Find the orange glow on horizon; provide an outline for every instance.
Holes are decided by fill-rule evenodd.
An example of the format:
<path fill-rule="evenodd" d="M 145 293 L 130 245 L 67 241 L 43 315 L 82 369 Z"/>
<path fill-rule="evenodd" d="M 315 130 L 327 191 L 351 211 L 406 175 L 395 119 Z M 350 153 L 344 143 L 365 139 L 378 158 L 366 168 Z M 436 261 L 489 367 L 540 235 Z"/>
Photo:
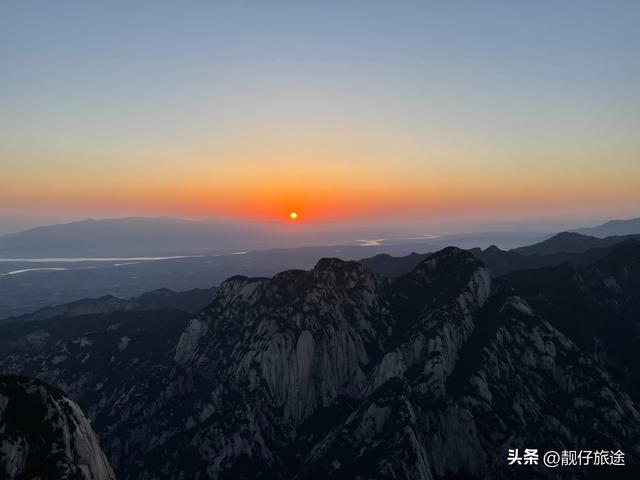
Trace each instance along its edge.
<path fill-rule="evenodd" d="M 317 150 L 304 148 L 240 151 L 195 155 L 183 161 L 173 156 L 141 155 L 145 162 L 128 164 L 127 175 L 114 174 L 109 163 L 70 164 L 54 171 L 30 167 L 23 171 L 8 172 L 0 181 L 0 205 L 37 211 L 56 209 L 67 212 L 84 210 L 99 215 L 119 216 L 124 214 L 210 218 L 289 223 L 301 220 L 300 212 L 304 212 L 304 224 L 310 225 L 320 222 L 396 219 L 411 219 L 466 215 L 492 215 L 498 213 L 519 216 L 526 211 L 550 211 L 560 207 L 568 211 L 581 211 L 587 206 L 637 204 L 640 198 L 635 171 L 622 172 L 615 169 L 570 169 L 567 174 L 550 175 L 548 168 L 529 170 L 507 166 L 503 163 L 492 164 L 463 162 L 464 155 L 440 153 L 412 155 L 407 151 L 400 156 L 413 159 L 410 168 L 399 168 L 391 153 L 317 147 Z"/>

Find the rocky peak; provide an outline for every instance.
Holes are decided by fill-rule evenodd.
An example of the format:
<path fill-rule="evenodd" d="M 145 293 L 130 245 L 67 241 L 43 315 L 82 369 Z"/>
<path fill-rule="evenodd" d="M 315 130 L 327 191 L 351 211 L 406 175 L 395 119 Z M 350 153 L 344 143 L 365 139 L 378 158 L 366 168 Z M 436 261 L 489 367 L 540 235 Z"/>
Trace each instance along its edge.
<path fill-rule="evenodd" d="M 124 478 L 290 479 L 387 478 L 426 480 L 433 478 L 515 478 L 525 471 L 505 466 L 507 448 L 623 449 L 630 464 L 640 459 L 640 415 L 638 405 L 638 332 L 637 265 L 631 252 L 588 267 L 566 266 L 524 272 L 491 281 L 486 266 L 465 251 L 451 248 L 426 257 L 416 268 L 390 283 L 349 262 L 326 258 L 310 271 L 286 271 L 269 279 L 232 277 L 220 289 L 214 302 L 183 326 L 166 330 L 166 356 L 145 357 L 150 331 L 129 327 L 123 317 L 101 334 L 46 343 L 42 350 L 16 353 L 0 364 L 6 370 L 28 369 L 61 385 L 69 381 L 93 419 L 112 461 Z M 568 470 L 544 471 L 530 469 L 531 477 L 561 478 Z M 113 371 L 111 357 L 118 367 L 131 363 L 126 375 L 105 379 L 105 371 Z M 99 348 L 104 362 L 85 364 L 90 341 L 92 357 Z M 570 473 L 576 480 L 590 478 L 590 471 L 575 468 Z M 580 332 L 589 334 L 586 342 L 578 342 Z M 595 340 L 602 356 L 592 353 Z"/>
<path fill-rule="evenodd" d="M 430 255 L 417 266 L 412 273 L 415 275 L 424 275 L 429 276 L 444 272 L 449 269 L 458 268 L 465 264 L 481 264 L 470 252 L 456 247 L 448 247 Z"/>
<path fill-rule="evenodd" d="M 228 304 L 235 300 L 245 300 L 250 298 L 251 294 L 264 283 L 268 279 L 260 278 L 251 278 L 239 275 L 231 277 L 223 282 L 219 287 L 216 293 L 215 300 L 224 304 Z"/>
<path fill-rule="evenodd" d="M 504 251 L 500 249 L 500 248 L 493 244 L 492 244 L 483 251 L 483 253 L 490 255 L 496 255 L 500 254 L 505 252 Z"/>
<path fill-rule="evenodd" d="M 312 272 L 313 279 L 318 282 L 329 288 L 342 289 L 351 289 L 360 287 L 371 288 L 375 288 L 373 284 L 378 282 L 370 272 L 366 270 L 364 266 L 357 262 L 353 261 L 345 261 L 335 258 L 324 258 L 317 263 Z"/>
<path fill-rule="evenodd" d="M 251 390 L 265 382 L 276 402 L 286 408 L 295 424 L 307 417 L 319 406 L 329 405 L 340 393 L 360 391 L 365 378 L 364 371 L 381 352 L 393 323 L 390 310 L 386 281 L 378 278 L 356 262 L 346 262 L 336 259 L 323 259 L 310 271 L 287 271 L 268 279 L 231 278 L 221 286 L 213 303 L 191 322 L 179 340 L 174 359 L 187 368 L 196 368 L 201 374 L 238 389 L 248 385 Z"/>
<path fill-rule="evenodd" d="M 86 480 L 113 480 L 115 476 L 106 458 L 100 448 L 95 435 L 89 423 L 78 406 L 63 395 L 60 391 L 34 379 L 12 376 L 0 376 L 0 436 L 3 440 L 0 444 L 0 477 L 7 479 L 38 478 L 51 479 L 76 478 Z"/>
<path fill-rule="evenodd" d="M 443 303 L 458 302 L 461 308 L 475 310 L 480 309 L 489 296 L 491 287 L 491 280 L 488 268 L 469 252 L 453 247 L 449 247 L 428 257 L 409 273 L 400 277 L 393 282 L 393 288 L 397 315 L 410 322 L 409 327 L 416 323 L 414 317 L 434 311 L 433 305 L 442 306 Z"/>
<path fill-rule="evenodd" d="M 404 376 L 409 372 L 413 372 L 413 381 L 419 390 L 436 397 L 444 396 L 446 379 L 454 370 L 458 353 L 473 331 L 478 313 L 489 296 L 491 284 L 488 268 L 469 253 L 454 247 L 450 247 L 428 257 L 411 272 L 393 282 L 393 299 L 394 316 L 397 320 L 396 331 L 392 340 L 393 344 L 372 373 L 371 389 L 377 388 L 393 377 Z"/>

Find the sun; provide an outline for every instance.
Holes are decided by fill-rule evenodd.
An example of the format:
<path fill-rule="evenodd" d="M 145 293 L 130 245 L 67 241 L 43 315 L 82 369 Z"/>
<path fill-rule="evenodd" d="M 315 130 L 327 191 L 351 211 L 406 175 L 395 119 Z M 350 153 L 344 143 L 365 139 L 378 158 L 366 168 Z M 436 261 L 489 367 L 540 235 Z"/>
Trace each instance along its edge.
<path fill-rule="evenodd" d="M 295 212 L 291 212 L 289 215 L 290 219 L 292 220 L 296 220 L 298 218 L 298 214 Z"/>

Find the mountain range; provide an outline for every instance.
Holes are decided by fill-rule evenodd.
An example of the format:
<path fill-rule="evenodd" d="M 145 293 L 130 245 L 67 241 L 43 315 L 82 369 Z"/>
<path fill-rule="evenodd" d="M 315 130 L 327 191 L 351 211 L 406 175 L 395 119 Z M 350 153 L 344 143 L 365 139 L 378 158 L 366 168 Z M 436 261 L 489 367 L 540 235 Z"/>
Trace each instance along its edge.
<path fill-rule="evenodd" d="M 638 218 L 620 220 L 612 220 L 593 227 L 585 227 L 575 230 L 575 232 L 601 238 L 611 236 L 615 236 L 635 234 L 640 234 L 640 217 Z"/>
<path fill-rule="evenodd" d="M 449 245 L 462 248 L 487 247 L 494 243 L 504 249 L 516 248 L 543 240 L 552 235 L 538 231 L 490 231 L 482 233 L 449 234 L 429 235 L 422 233 L 423 227 L 409 226 L 402 228 L 395 226 L 380 227 L 328 225 L 314 228 L 312 224 L 283 225 L 276 222 L 235 222 L 211 219 L 205 220 L 188 220 L 176 218 L 132 217 L 94 220 L 90 219 L 63 224 L 41 226 L 24 231 L 0 235 L 0 258 L 93 257 L 138 257 L 228 254 L 232 252 L 325 245 L 347 245 L 357 243 L 357 239 L 369 239 L 389 245 L 416 243 L 432 252 Z M 599 238 L 636 234 L 640 234 L 640 218 L 621 220 L 613 220 L 597 226 L 577 229 L 571 232 Z"/>
<path fill-rule="evenodd" d="M 14 323 L 44 320 L 60 317 L 66 318 L 94 314 L 102 314 L 116 312 L 176 310 L 191 313 L 195 313 L 203 308 L 212 301 L 216 287 L 205 289 L 194 289 L 180 292 L 176 292 L 166 288 L 159 289 L 147 292 L 139 296 L 125 299 L 109 295 L 97 298 L 86 298 L 63 304 L 39 309 L 35 312 L 7 318 L 0 319 L 0 323 Z"/>
<path fill-rule="evenodd" d="M 507 251 L 501 249 L 493 245 L 485 249 L 473 248 L 469 250 L 474 256 L 489 266 L 492 276 L 500 276 L 518 270 L 535 269 L 569 263 L 575 265 L 587 265 L 607 255 L 621 244 L 630 243 L 640 243 L 640 235 L 617 236 L 600 239 L 579 234 L 563 232 L 537 244 Z M 378 275 L 391 278 L 407 273 L 430 254 L 419 254 L 414 252 L 408 256 L 396 257 L 386 254 L 381 254 L 358 260 L 367 268 Z"/>
<path fill-rule="evenodd" d="M 603 248 L 611 246 L 626 240 L 640 240 L 640 234 L 608 236 L 603 238 L 594 237 L 573 232 L 563 232 L 534 245 L 526 246 L 513 249 L 514 252 L 523 255 L 549 255 L 563 253 L 582 253 L 590 249 L 597 248 Z"/>
<path fill-rule="evenodd" d="M 233 222 L 214 220 L 189 220 L 173 218 L 132 217 L 94 220 L 90 219 L 63 224 L 42 226 L 20 232 L 0 235 L 0 258 L 13 259 L 25 258 L 108 257 L 149 257 L 215 255 L 247 251 L 280 248 L 311 247 L 321 245 L 346 245 L 359 243 L 356 239 L 377 239 L 396 233 L 394 229 L 322 225 L 319 227 L 302 223 L 296 226 L 274 222 Z M 417 236 L 413 243 L 423 240 L 428 241 L 430 237 L 422 239 Z"/>
<path fill-rule="evenodd" d="M 95 220 L 91 219 L 63 224 L 42 226 L 24 231 L 0 236 L 0 255 L 9 258 L 52 257 L 87 257 L 195 255 L 228 252 L 275 245 L 276 234 L 268 223 L 233 223 L 210 221 L 199 221 L 169 218 L 132 217 Z"/>
<path fill-rule="evenodd" d="M 296 224 L 260 221 L 233 222 L 218 220 L 190 220 L 175 218 L 132 217 L 94 220 L 90 219 L 63 224 L 41 226 L 24 231 L 0 235 L 0 259 L 62 258 L 73 257 L 150 257 L 230 254 L 234 252 L 329 245 L 397 245 L 413 243 L 435 250 L 450 245 L 468 248 L 496 243 L 506 248 L 529 244 L 543 239 L 548 234 L 538 231 L 491 231 L 480 233 L 434 235 L 424 227 L 410 224 L 404 227 L 306 223 L 300 219 Z"/>
<path fill-rule="evenodd" d="M 426 246 L 418 244 L 392 245 L 307 247 L 249 252 L 238 255 L 203 256 L 155 261 L 143 260 L 123 260 L 101 261 L 25 263 L 26 271 L 19 270 L 23 265 L 9 262 L 0 267 L 20 274 L 0 273 L 0 286 L 5 294 L 0 299 L 0 323 L 61 314 L 138 310 L 150 310 L 164 307 L 192 311 L 199 309 L 211 297 L 207 292 L 214 286 L 235 273 L 251 276 L 270 276 L 287 269 L 309 269 L 323 256 L 334 256 L 344 259 L 357 259 L 375 273 L 390 278 L 406 273 L 415 267 L 428 253 L 401 255 Z M 638 240 L 639 236 L 619 236 L 599 239 L 574 233 L 560 233 L 551 238 L 525 248 L 506 251 L 493 245 L 485 249 L 471 248 L 471 252 L 490 267 L 493 276 L 497 276 L 516 270 L 557 265 L 566 262 L 586 264 L 606 254 L 608 249 L 624 241 Z M 379 253 L 371 257 L 360 258 L 365 253 L 390 252 L 401 256 Z M 175 295 L 166 286 L 182 291 Z"/>
<path fill-rule="evenodd" d="M 499 232 L 465 235 L 406 237 L 396 234 L 387 239 L 370 240 L 364 243 L 231 252 L 227 254 L 183 255 L 176 257 L 108 257 L 114 250 L 140 253 L 127 236 L 149 240 L 147 253 L 160 246 L 156 242 L 175 241 L 176 248 L 189 237 L 191 224 L 198 224 L 196 231 L 213 231 L 211 223 L 182 221 L 175 223 L 170 219 L 115 219 L 47 227 L 9 236 L 15 246 L 23 246 L 22 254 L 27 257 L 32 245 L 47 245 L 50 253 L 63 254 L 73 245 L 80 252 L 93 252 L 98 258 L 70 258 L 0 258 L 0 319 L 30 313 L 44 307 L 63 304 L 79 299 L 112 296 L 122 299 L 138 296 L 150 291 L 166 288 L 176 291 L 211 288 L 232 275 L 271 276 L 283 270 L 311 268 L 319 258 L 334 256 L 351 261 L 378 254 L 401 256 L 416 252 L 422 255 L 439 250 L 448 245 L 471 249 L 477 253 L 480 247 L 488 251 L 481 259 L 489 263 L 495 275 L 518 269 L 552 265 L 570 260 L 570 254 L 614 244 L 632 237 L 622 236 L 600 239 L 573 233 L 564 233 L 548 238 L 538 233 Z M 533 246 L 509 251 L 512 259 L 501 253 L 488 258 L 493 250 L 525 245 L 527 239 L 537 241 Z M 215 250 L 219 244 L 207 236 L 190 245 L 187 251 L 206 244 L 209 250 Z M 94 229 L 103 240 L 94 246 L 92 236 L 82 233 L 83 229 Z M 65 232 L 58 240 L 50 242 L 50 231 Z M 408 258 L 402 273 L 406 273 L 416 262 Z M 0 237 L 0 256 L 3 241 L 9 237 Z M 230 250 L 241 248 L 237 241 Z M 488 248 L 496 241 L 500 247 Z M 39 240 L 32 244 L 30 236 Z M 233 231 L 237 233 L 233 226 L 226 226 Z M 315 242 L 323 240 L 313 236 Z M 175 240 L 179 232 L 181 240 Z M 110 228 L 115 231 L 107 234 Z"/>
<path fill-rule="evenodd" d="M 626 241 L 600 250 L 599 254 L 581 261 L 496 275 L 476 253 L 450 247 L 420 258 L 410 271 L 380 277 L 362 262 L 323 258 L 310 270 L 288 270 L 269 278 L 233 276 L 218 286 L 211 303 L 195 315 L 168 310 L 152 312 L 117 312 L 0 325 L 0 372 L 32 376 L 62 389 L 87 415 L 118 478 L 236 478 L 401 478 L 637 478 L 640 461 L 640 406 L 637 346 L 639 326 L 640 242 Z M 555 470 L 533 465 L 507 466 L 509 448 L 552 450 L 602 449 L 625 452 L 627 467 L 559 467 Z M 486 256 L 503 254 L 489 248 Z"/>

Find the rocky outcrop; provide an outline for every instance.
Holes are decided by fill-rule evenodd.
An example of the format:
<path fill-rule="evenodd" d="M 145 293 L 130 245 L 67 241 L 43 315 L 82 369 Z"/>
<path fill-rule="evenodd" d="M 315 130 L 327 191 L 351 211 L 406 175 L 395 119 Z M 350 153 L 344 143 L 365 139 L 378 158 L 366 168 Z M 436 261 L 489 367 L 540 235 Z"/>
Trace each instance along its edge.
<path fill-rule="evenodd" d="M 373 391 L 390 378 L 406 375 L 409 370 L 418 371 L 421 379 L 416 388 L 435 397 L 444 396 L 446 378 L 453 372 L 459 351 L 475 328 L 475 318 L 489 296 L 491 282 L 488 269 L 467 252 L 451 247 L 429 257 L 411 272 L 394 282 L 394 312 L 400 327 L 394 336 L 394 348 L 387 351 L 372 373 L 372 379 L 367 391 Z"/>
<path fill-rule="evenodd" d="M 92 419 L 109 459 L 123 479 L 171 478 L 251 479 L 386 478 L 421 480 L 436 478 L 517 478 L 520 473 L 562 479 L 567 470 L 515 470 L 505 463 L 508 448 L 624 450 L 629 464 L 640 463 L 640 400 L 633 386 L 633 352 L 616 352 L 603 324 L 627 325 L 627 335 L 633 339 L 638 303 L 639 251 L 624 247 L 584 268 L 561 266 L 563 274 L 536 281 L 530 274 L 493 279 L 488 268 L 470 253 L 452 247 L 429 256 L 408 273 L 393 280 L 380 279 L 358 263 L 323 258 L 311 271 L 287 271 L 270 278 L 232 277 L 219 287 L 212 304 L 191 319 L 106 318 L 97 330 L 65 339 L 38 336 L 42 349 L 22 349 L 0 358 L 0 368 L 35 375 L 67 388 Z M 562 312 L 592 312 L 582 321 L 589 335 L 582 337 L 564 322 Z M 572 478 L 592 478 L 593 470 L 574 468 Z"/>
<path fill-rule="evenodd" d="M 232 388 L 253 390 L 264 388 L 284 410 L 284 416 L 297 425 L 317 408 L 330 406 L 338 395 L 357 395 L 363 389 L 366 378 L 365 372 L 382 352 L 393 326 L 386 284 L 355 262 L 345 262 L 335 259 L 326 259 L 319 262 L 314 271 L 287 271 L 270 279 L 251 279 L 234 277 L 221 285 L 219 294 L 212 306 L 191 322 L 178 342 L 175 360 L 186 368 L 195 369 L 216 383 L 224 383 Z"/>
<path fill-rule="evenodd" d="M 306 479 L 319 478 L 333 479 L 344 478 L 378 478 L 428 480 L 432 479 L 430 462 L 418 428 L 416 412 L 410 400 L 411 388 L 397 376 L 389 380 L 364 401 L 348 418 L 345 422 L 337 426 L 314 447 L 304 462 L 305 466 L 297 477 Z"/>
<path fill-rule="evenodd" d="M 109 463 L 100 448 L 95 435 L 89 423 L 78 406 L 59 391 L 39 381 L 22 377 L 8 376 L 0 376 L 0 477 L 7 479 L 24 479 L 28 478 L 59 479 L 111 480 L 115 478 Z"/>

